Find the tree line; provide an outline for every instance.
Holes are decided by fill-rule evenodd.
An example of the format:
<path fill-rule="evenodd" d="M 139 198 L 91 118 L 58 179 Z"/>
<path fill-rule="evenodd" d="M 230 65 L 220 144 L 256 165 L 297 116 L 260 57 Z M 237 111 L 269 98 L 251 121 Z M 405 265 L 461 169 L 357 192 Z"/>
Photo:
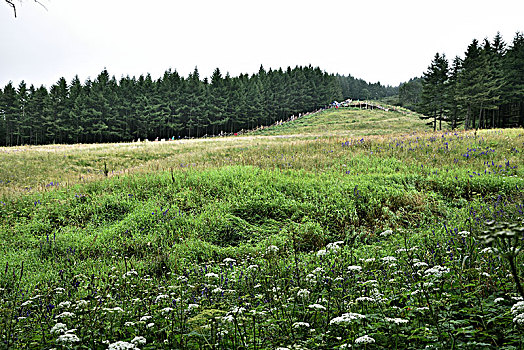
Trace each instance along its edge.
<path fill-rule="evenodd" d="M 511 44 L 507 45 L 503 40 L 499 32 L 492 40 L 485 39 L 481 42 L 475 39 L 468 46 L 463 58 L 457 56 L 450 63 L 444 54 L 437 53 L 422 78 L 415 78 L 399 87 L 399 95 L 400 103 L 412 108 L 426 115 L 434 129 L 442 129 L 442 121 L 446 122 L 454 129 L 462 126 L 466 129 L 524 126 L 524 36 L 521 32 L 516 34 Z"/>
<path fill-rule="evenodd" d="M 252 129 L 259 125 L 270 125 L 276 121 L 321 108 L 336 100 L 359 96 L 357 85 L 368 89 L 367 95 L 384 96 L 386 88 L 379 84 L 369 84 L 355 78 L 329 74 L 316 67 L 299 67 L 266 71 L 262 66 L 254 75 L 241 74 L 236 77 L 224 75 L 217 67 L 210 78 L 201 79 L 197 68 L 185 78 L 175 71 L 167 70 L 161 78 L 154 81 L 148 73 L 137 78 L 126 76 L 118 80 L 104 69 L 94 80 L 88 79 L 82 84 L 77 75 L 69 84 L 63 77 L 49 88 L 29 86 L 23 81 L 17 86 L 9 82 L 0 92 L 0 145 L 6 146 L 28 144 L 117 142 L 141 139 L 198 137 L 236 132 L 243 129 Z"/>

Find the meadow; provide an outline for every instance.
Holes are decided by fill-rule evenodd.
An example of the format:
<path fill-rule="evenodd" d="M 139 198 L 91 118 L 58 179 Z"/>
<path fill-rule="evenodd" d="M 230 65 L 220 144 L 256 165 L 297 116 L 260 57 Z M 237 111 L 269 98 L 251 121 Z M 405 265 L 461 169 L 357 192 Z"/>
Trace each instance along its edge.
<path fill-rule="evenodd" d="M 345 109 L 326 111 L 239 137 L 119 144 L 29 146 L 0 149 L 0 347 L 46 349 L 383 349 L 524 349 L 523 245 L 524 131 L 520 129 L 428 132 L 428 127 L 414 116 L 391 112 Z"/>

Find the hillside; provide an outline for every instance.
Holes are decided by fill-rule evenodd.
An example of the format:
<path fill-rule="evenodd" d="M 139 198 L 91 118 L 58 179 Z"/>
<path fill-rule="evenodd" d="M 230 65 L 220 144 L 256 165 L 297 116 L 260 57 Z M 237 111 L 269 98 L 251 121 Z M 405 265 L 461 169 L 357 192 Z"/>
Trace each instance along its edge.
<path fill-rule="evenodd" d="M 276 125 L 254 132 L 255 135 L 287 135 L 332 136 L 350 136 L 352 137 L 374 135 L 385 135 L 397 133 L 405 133 L 427 131 L 431 129 L 416 114 L 407 114 L 394 111 L 371 110 L 355 108 L 345 108 L 335 109 L 333 108 L 316 113 L 307 115 L 281 125 Z"/>

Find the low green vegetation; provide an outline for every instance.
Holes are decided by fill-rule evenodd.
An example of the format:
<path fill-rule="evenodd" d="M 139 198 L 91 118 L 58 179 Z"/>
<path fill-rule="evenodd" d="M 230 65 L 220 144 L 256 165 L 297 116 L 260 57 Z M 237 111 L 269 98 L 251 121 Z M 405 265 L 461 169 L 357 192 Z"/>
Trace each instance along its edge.
<path fill-rule="evenodd" d="M 233 349 L 321 348 L 476 349 L 522 349 L 524 345 L 523 255 L 523 167 L 524 133 L 520 129 L 461 132 L 426 133 L 422 125 L 411 130 L 394 120 L 408 118 L 393 112 L 343 110 L 325 112 L 276 127 L 245 137 L 158 143 L 20 148 L 4 148 L 0 154 L 2 185 L 0 201 L 0 346 L 7 348 L 147 349 L 200 348 Z M 382 135 L 370 135 L 375 126 L 384 131 Z"/>
<path fill-rule="evenodd" d="M 395 133 L 406 133 L 419 132 L 428 130 L 426 123 L 422 120 L 418 119 L 403 108 L 390 106 L 393 108 L 398 108 L 401 112 L 361 109 L 355 108 L 328 109 L 318 113 L 307 115 L 290 122 L 255 131 L 254 135 L 312 135 L 349 136 L 383 135 Z"/>

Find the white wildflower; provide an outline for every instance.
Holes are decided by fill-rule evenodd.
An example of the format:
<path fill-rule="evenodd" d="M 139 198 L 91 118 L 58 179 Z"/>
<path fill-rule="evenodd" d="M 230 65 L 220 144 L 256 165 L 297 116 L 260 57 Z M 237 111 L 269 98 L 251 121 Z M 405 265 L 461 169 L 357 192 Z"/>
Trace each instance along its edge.
<path fill-rule="evenodd" d="M 393 234 L 393 231 L 391 229 L 387 229 L 389 230 L 386 230 L 381 233 L 380 232 L 380 236 L 387 237 Z"/>
<path fill-rule="evenodd" d="M 435 266 L 424 271 L 424 274 L 427 276 L 432 276 L 438 278 L 442 276 L 443 274 L 451 272 L 450 271 L 450 269 L 439 265 L 435 265 Z"/>
<path fill-rule="evenodd" d="M 67 331 L 67 327 L 66 324 L 62 323 L 57 323 L 56 325 L 51 328 L 50 333 L 53 334 L 57 333 L 59 334 L 64 333 Z"/>
<path fill-rule="evenodd" d="M 479 252 L 481 253 L 484 254 L 489 254 L 498 253 L 498 249 L 496 248 L 491 247 L 487 247 L 483 249 Z"/>
<path fill-rule="evenodd" d="M 249 265 L 247 268 L 247 270 L 255 270 L 259 268 L 259 266 L 255 264 L 253 265 Z"/>
<path fill-rule="evenodd" d="M 319 310 L 325 310 L 327 309 L 323 306 L 319 304 L 312 304 L 308 306 L 309 308 Z"/>
<path fill-rule="evenodd" d="M 324 269 L 320 267 L 315 268 L 312 272 L 313 273 L 324 273 Z"/>
<path fill-rule="evenodd" d="M 348 265 L 348 270 L 351 271 L 360 272 L 362 269 L 362 267 L 357 265 L 350 265 L 349 267 Z"/>
<path fill-rule="evenodd" d="M 458 235 L 464 238 L 467 238 L 470 234 L 470 232 L 468 231 L 462 231 L 458 232 Z"/>
<path fill-rule="evenodd" d="M 297 292 L 297 296 L 300 297 L 304 298 L 308 298 L 310 294 L 310 291 L 306 289 L 301 289 Z"/>
<path fill-rule="evenodd" d="M 521 326 L 524 326 L 524 313 L 518 315 L 513 318 L 513 322 Z"/>
<path fill-rule="evenodd" d="M 146 326 L 146 328 L 152 328 L 154 325 L 154 323 L 148 323 Z"/>
<path fill-rule="evenodd" d="M 173 312 L 173 308 L 169 307 L 166 307 L 162 309 L 161 310 L 162 315 L 165 315 L 171 312 L 172 310 Z"/>
<path fill-rule="evenodd" d="M 326 250 L 335 252 L 339 250 L 340 250 L 340 248 L 339 244 L 343 244 L 345 242 L 341 241 L 336 241 L 338 242 L 330 243 L 326 246 Z"/>
<path fill-rule="evenodd" d="M 125 350 L 130 349 L 139 350 L 135 345 L 135 344 L 123 341 L 119 341 L 109 345 L 108 350 Z"/>
<path fill-rule="evenodd" d="M 387 317 L 384 319 L 388 322 L 397 324 L 397 325 L 405 323 L 408 323 L 409 321 L 405 319 L 399 318 L 391 318 Z"/>
<path fill-rule="evenodd" d="M 146 338 L 142 336 L 137 336 L 131 340 L 131 344 L 132 343 L 136 345 L 142 345 L 146 344 Z"/>
<path fill-rule="evenodd" d="M 501 297 L 494 299 L 494 303 L 496 304 L 504 301 L 505 299 Z"/>
<path fill-rule="evenodd" d="M 231 315 L 227 315 L 222 318 L 223 321 L 226 322 L 232 323 L 234 320 L 234 315 L 230 314 Z"/>
<path fill-rule="evenodd" d="M 375 339 L 367 335 L 363 335 L 365 336 L 360 337 L 356 339 L 355 338 L 355 343 L 359 344 L 362 343 L 375 343 Z"/>
<path fill-rule="evenodd" d="M 267 246 L 266 253 L 270 254 L 268 253 L 275 253 L 279 251 L 279 248 L 276 246 L 272 245 L 268 247 Z"/>
<path fill-rule="evenodd" d="M 58 337 L 56 341 L 59 343 L 63 343 L 68 344 L 76 342 L 78 342 L 81 340 L 74 334 L 70 333 L 66 333 L 66 334 L 61 335 Z"/>
<path fill-rule="evenodd" d="M 56 318 L 75 317 L 74 316 L 76 315 L 74 313 L 70 312 L 64 312 L 60 314 L 55 317 Z"/>
<path fill-rule="evenodd" d="M 25 301 L 25 302 L 20 305 L 22 306 L 27 306 L 33 303 L 32 302 L 31 300 L 29 300 Z"/>
<path fill-rule="evenodd" d="M 183 276 L 178 276 L 177 279 L 177 281 L 186 282 L 188 281 L 188 278 L 187 277 L 182 275 Z"/>
<path fill-rule="evenodd" d="M 515 315 L 522 313 L 524 313 L 524 301 L 520 301 L 518 302 L 512 306 L 511 311 L 512 314 Z"/>
<path fill-rule="evenodd" d="M 212 293 L 216 293 L 217 294 L 223 292 L 224 290 L 219 287 L 218 287 L 214 289 L 213 288 Z"/>
<path fill-rule="evenodd" d="M 81 299 L 83 300 L 78 300 L 76 303 L 76 309 L 83 308 L 81 307 L 86 307 L 88 305 L 88 301 Z"/>
<path fill-rule="evenodd" d="M 293 323 L 292 327 L 295 328 L 306 327 L 310 327 L 310 324 L 306 322 L 297 322 Z"/>
<path fill-rule="evenodd" d="M 110 313 L 114 313 L 117 312 L 122 313 L 125 311 L 120 307 L 115 307 L 113 308 L 102 308 L 102 310 Z"/>
<path fill-rule="evenodd" d="M 189 304 L 187 308 L 188 311 L 192 311 L 190 310 L 195 309 L 199 307 L 199 304 Z"/>
<path fill-rule="evenodd" d="M 356 298 L 356 301 L 359 302 L 366 302 L 364 301 L 374 302 L 375 300 L 375 299 L 370 297 L 364 296 Z"/>
<path fill-rule="evenodd" d="M 364 285 L 369 285 L 376 286 L 378 285 L 378 281 L 376 280 L 367 280 L 369 281 L 360 282 Z"/>
<path fill-rule="evenodd" d="M 318 278 L 313 274 L 310 274 L 306 275 L 306 281 L 309 283 L 313 283 L 313 284 L 317 282 L 316 279 Z"/>
<path fill-rule="evenodd" d="M 356 313 L 345 313 L 340 316 L 333 318 L 330 322 L 330 324 L 340 324 L 349 323 L 352 321 L 365 318 L 365 315 L 360 314 Z"/>
<path fill-rule="evenodd" d="M 69 301 L 64 301 L 60 303 L 59 303 L 58 307 L 63 308 L 69 308 L 71 306 L 71 302 Z"/>
<path fill-rule="evenodd" d="M 145 322 L 152 318 L 152 316 L 146 315 L 144 317 L 143 315 L 140 319 L 141 322 Z"/>
<path fill-rule="evenodd" d="M 226 258 L 222 261 L 225 263 L 235 263 L 236 261 L 235 259 L 231 258 Z"/>
<path fill-rule="evenodd" d="M 135 270 L 131 270 L 129 271 L 122 276 L 124 279 L 128 277 L 135 276 L 139 275 L 138 274 Z"/>
<path fill-rule="evenodd" d="M 382 261 L 387 263 L 392 262 L 394 262 L 398 260 L 395 257 L 391 256 L 387 256 L 380 259 L 382 260 Z"/>
<path fill-rule="evenodd" d="M 347 349 L 352 347 L 352 345 L 347 343 L 343 344 L 340 346 L 340 349 Z"/>
<path fill-rule="evenodd" d="M 414 267 L 416 268 L 427 267 L 428 265 L 427 263 L 423 262 L 416 262 L 415 264 L 414 262 Z"/>
<path fill-rule="evenodd" d="M 245 311 L 247 310 L 243 307 L 240 307 L 236 306 L 231 309 L 231 313 L 236 314 L 241 314 Z"/>
<path fill-rule="evenodd" d="M 131 327 L 135 325 L 135 323 L 130 321 L 128 321 L 124 323 L 124 326 L 129 327 Z"/>
<path fill-rule="evenodd" d="M 325 256 L 327 254 L 327 250 L 323 249 L 321 250 L 320 250 L 315 254 L 319 257 Z"/>
<path fill-rule="evenodd" d="M 156 304 L 157 303 L 161 300 L 164 299 L 168 299 L 169 297 L 170 296 L 163 294 L 161 294 L 157 296 L 155 300 Z"/>

